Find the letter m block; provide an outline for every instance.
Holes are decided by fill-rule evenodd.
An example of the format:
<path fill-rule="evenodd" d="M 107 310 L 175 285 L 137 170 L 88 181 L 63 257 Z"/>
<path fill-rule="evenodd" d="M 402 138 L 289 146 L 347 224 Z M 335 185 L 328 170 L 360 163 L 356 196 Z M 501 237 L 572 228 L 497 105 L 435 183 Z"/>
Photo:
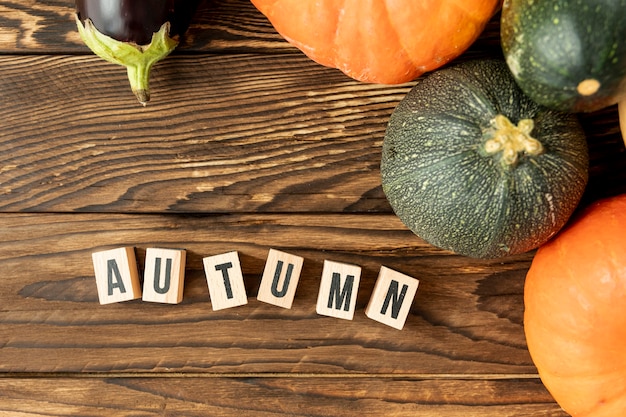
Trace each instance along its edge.
<path fill-rule="evenodd" d="M 340 263 L 326 260 L 323 268 L 316 309 L 318 314 L 328 316 L 349 320 L 353 320 L 356 305 L 358 288 L 360 280 L 361 268 L 358 266 Z"/>

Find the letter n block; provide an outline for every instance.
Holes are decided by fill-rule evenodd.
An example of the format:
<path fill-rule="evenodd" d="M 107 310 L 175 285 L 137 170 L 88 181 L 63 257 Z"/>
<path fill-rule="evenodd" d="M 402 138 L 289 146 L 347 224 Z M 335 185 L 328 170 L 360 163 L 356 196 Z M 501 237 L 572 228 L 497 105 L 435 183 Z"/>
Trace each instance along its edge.
<path fill-rule="evenodd" d="M 238 255 L 239 254 L 235 251 L 224 254 L 203 258 L 203 262 L 213 311 L 247 304 L 247 296 L 242 272 Z"/>
<path fill-rule="evenodd" d="M 142 301 L 172 304 L 177 304 L 181 302 L 183 297 L 184 281 L 186 257 L 186 251 L 182 249 L 147 248 L 146 251 Z"/>
<path fill-rule="evenodd" d="M 316 310 L 318 314 L 328 316 L 349 320 L 353 320 L 356 305 L 357 295 L 360 280 L 361 268 L 358 266 L 325 260 L 323 268 L 322 275 L 318 296 Z"/>
<path fill-rule="evenodd" d="M 100 304 L 107 304 L 121 302 L 141 298 L 141 288 L 135 254 L 133 247 L 123 247 L 119 248 L 92 253 L 93 262 L 98 294 Z"/>
<path fill-rule="evenodd" d="M 299 279 L 303 263 L 303 258 L 273 249 L 270 249 L 262 277 L 257 297 L 258 300 L 267 303 L 290 309 L 292 305 Z"/>
<path fill-rule="evenodd" d="M 401 330 L 405 323 L 419 284 L 419 280 L 382 266 L 371 297 L 365 312 L 367 317 L 397 329 Z"/>

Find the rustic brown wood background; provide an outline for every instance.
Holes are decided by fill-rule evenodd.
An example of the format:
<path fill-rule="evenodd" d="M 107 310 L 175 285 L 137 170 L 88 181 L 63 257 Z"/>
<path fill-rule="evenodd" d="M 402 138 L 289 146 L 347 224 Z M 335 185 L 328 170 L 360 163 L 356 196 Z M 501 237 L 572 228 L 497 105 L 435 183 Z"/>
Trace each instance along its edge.
<path fill-rule="evenodd" d="M 71 0 L 2 0 L 0 6 L 0 414 L 4 416 L 499 416 L 566 416 L 541 384 L 526 347 L 523 331 L 523 281 L 533 253 L 495 261 L 471 260 L 431 247 L 407 231 L 391 211 L 380 188 L 379 161 L 384 130 L 390 114 L 412 85 L 388 86 L 360 84 L 337 71 L 313 63 L 279 37 L 265 18 L 246 0 L 204 1 L 180 49 L 153 70 L 151 104 L 141 108 L 129 91 L 124 70 L 96 58 L 78 39 Z M 146 247 L 185 247 L 188 253 L 184 301 L 179 305 L 163 305 L 136 301 L 104 306 L 98 304 L 90 253 L 123 245 L 136 246 L 141 269 Z M 581 206 L 595 199 L 626 192 L 626 153 L 620 137 L 615 108 L 580 116 L 590 139 L 591 181 Z M 401 332 L 368 319 L 363 312 L 381 264 L 420 279 L 421 283 L 405 328 Z M 354 321 L 317 316 L 314 309 L 323 260 L 355 263 L 364 269 Z M 267 252 L 274 247 L 306 258 L 293 309 L 287 310 L 258 302 L 255 297 Z M 213 313 L 202 268 L 202 257 L 238 250 L 250 299 L 247 305 Z M 497 15 L 481 38 L 458 60 L 500 55 Z"/>

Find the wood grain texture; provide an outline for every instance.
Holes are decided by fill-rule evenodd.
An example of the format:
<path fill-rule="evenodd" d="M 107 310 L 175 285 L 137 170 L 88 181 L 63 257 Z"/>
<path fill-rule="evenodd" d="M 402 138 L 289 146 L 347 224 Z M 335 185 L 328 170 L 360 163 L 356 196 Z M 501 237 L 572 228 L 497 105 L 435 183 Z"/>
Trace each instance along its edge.
<path fill-rule="evenodd" d="M 262 14 L 247 0 L 203 0 L 188 30 L 176 51 L 220 53 L 231 52 L 266 52 L 277 53 L 297 50 L 281 38 Z M 90 54 L 89 49 L 82 43 L 76 27 L 74 0 L 3 0 L 0 4 L 0 54 L 30 54 L 34 53 L 55 54 Z"/>
<path fill-rule="evenodd" d="M 393 214 L 380 187 L 380 151 L 388 118 L 415 82 L 394 86 L 361 84 L 332 69 L 315 64 L 281 38 L 248 0 L 205 0 L 176 52 L 153 68 L 151 104 L 141 108 L 130 91 L 124 69 L 98 59 L 82 43 L 75 28 L 72 0 L 0 0 L 0 349 L 0 416 L 355 416 L 566 416 L 541 384 L 526 347 L 523 329 L 523 282 L 534 253 L 493 261 L 469 259 L 432 247 L 408 231 Z M 133 246 L 142 272 L 148 247 L 186 248 L 184 299 L 178 306 L 137 301 L 99 306 L 91 252 L 122 246 Z M 590 147 L 591 177 L 581 207 L 598 198 L 626 192 L 626 151 L 620 135 L 616 106 L 581 116 Z M 421 281 L 405 325 L 400 331 L 365 317 L 365 310 L 382 264 Z M 363 268 L 354 321 L 316 315 L 317 295 L 324 260 L 357 265 Z M 213 312 L 201 259 L 230 251 L 238 251 L 249 299 L 247 305 Z M 304 263 L 293 305 L 289 310 L 255 300 L 270 247 L 303 257 Z M 456 61 L 501 56 L 497 15 L 477 42 Z"/>
<path fill-rule="evenodd" d="M 8 409 L 17 417 L 88 415 L 95 417 L 145 417 L 168 416 L 203 417 L 207 416 L 226 417 L 256 416 L 263 417 L 318 417 L 327 416 L 350 417 L 357 415 L 377 417 L 383 416 L 412 417 L 416 415 L 459 417 L 475 416 L 526 417 L 563 417 L 567 415 L 555 405 L 541 384 L 535 380 L 518 379 L 510 380 L 431 380 L 399 378 L 312 378 L 250 377 L 241 378 L 86 378 L 78 379 L 62 378 L 16 380 L 10 379 L 0 380 L 0 414 Z"/>
<path fill-rule="evenodd" d="M 324 212 L 391 212 L 380 186 L 380 152 L 387 122 L 393 110 L 412 85 L 386 86 L 357 83 L 330 69 L 323 68 L 298 54 L 286 54 L 277 59 L 267 55 L 195 56 L 175 56 L 154 71 L 153 100 L 147 108 L 140 107 L 126 85 L 125 71 L 91 56 L 18 56 L 0 57 L 2 99 L 0 111 L 4 116 L 0 131 L 0 211 L 179 212 Z M 626 155 L 617 120 L 617 109 L 612 107 L 601 112 L 580 116 L 588 133 L 591 156 L 591 180 L 586 201 L 626 191 Z"/>
<path fill-rule="evenodd" d="M 151 215 L 41 214 L 7 214 L 0 216 L 0 270 L 5 271 L 0 312 L 0 372 L 103 372 L 126 371 L 248 372 L 397 373 L 526 374 L 535 372 L 526 349 L 521 322 L 523 279 L 531 258 L 530 254 L 501 261 L 473 261 L 433 248 L 409 233 L 393 215 L 229 215 L 200 217 Z M 135 246 L 141 271 L 147 247 L 185 247 L 188 255 L 183 303 L 172 306 L 137 301 L 99 306 L 90 253 L 110 246 Z M 364 312 L 382 264 L 422 280 L 405 328 L 401 332 L 367 318 Z M 328 260 L 359 265 L 364 269 L 353 322 L 316 315 L 315 309 L 323 262 Z M 216 312 L 212 311 L 201 258 L 234 249 L 238 250 L 250 302 L 244 306 Z M 254 299 L 270 246 L 305 258 L 293 307 L 289 311 Z"/>
<path fill-rule="evenodd" d="M 128 89 L 124 71 L 92 57 L 0 57 L 0 63 L 11 75 L 0 82 L 6 98 L 1 105 L 5 117 L 0 137 L 1 211 L 164 211 L 189 212 L 274 211 L 359 211 L 389 209 L 379 186 L 379 152 L 388 115 L 408 88 L 357 84 L 298 55 L 284 55 L 279 61 L 268 56 L 175 57 L 155 72 L 153 102 L 146 108 L 138 106 Z M 32 71 L 32 77 L 20 76 Z M 78 74 L 73 66 L 82 67 Z"/>

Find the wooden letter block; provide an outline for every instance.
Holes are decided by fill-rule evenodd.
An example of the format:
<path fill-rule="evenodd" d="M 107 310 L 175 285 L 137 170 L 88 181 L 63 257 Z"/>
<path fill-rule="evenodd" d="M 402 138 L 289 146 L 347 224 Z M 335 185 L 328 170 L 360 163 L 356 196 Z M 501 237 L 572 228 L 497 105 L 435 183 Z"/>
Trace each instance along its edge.
<path fill-rule="evenodd" d="M 123 247 L 114 249 L 92 253 L 97 288 L 100 304 L 107 304 L 121 302 L 141 298 L 141 288 L 135 254 L 133 247 Z"/>
<path fill-rule="evenodd" d="M 317 302 L 316 310 L 318 314 L 328 316 L 349 320 L 353 319 L 354 315 L 361 272 L 361 268 L 358 266 L 340 263 L 326 260 L 324 264 Z"/>
<path fill-rule="evenodd" d="M 173 249 L 147 248 L 146 253 L 143 289 L 143 301 L 172 304 L 177 304 L 181 302 L 183 297 L 184 279 L 186 256 L 186 251 L 182 249 Z"/>
<path fill-rule="evenodd" d="M 290 309 L 292 305 L 301 271 L 303 263 L 303 258 L 273 249 L 270 249 L 262 277 L 257 297 L 259 301 Z"/>
<path fill-rule="evenodd" d="M 242 272 L 237 251 L 227 253 L 204 258 L 203 262 L 213 311 L 247 304 L 247 296 Z"/>
<path fill-rule="evenodd" d="M 400 330 L 403 328 L 417 290 L 419 284 L 418 280 L 383 266 L 382 265 L 373 292 L 365 312 L 367 317 Z"/>

